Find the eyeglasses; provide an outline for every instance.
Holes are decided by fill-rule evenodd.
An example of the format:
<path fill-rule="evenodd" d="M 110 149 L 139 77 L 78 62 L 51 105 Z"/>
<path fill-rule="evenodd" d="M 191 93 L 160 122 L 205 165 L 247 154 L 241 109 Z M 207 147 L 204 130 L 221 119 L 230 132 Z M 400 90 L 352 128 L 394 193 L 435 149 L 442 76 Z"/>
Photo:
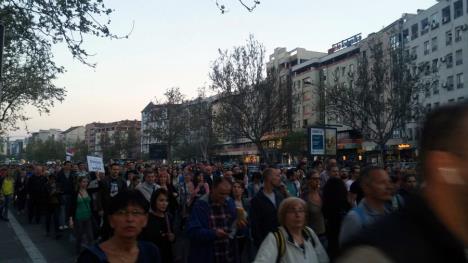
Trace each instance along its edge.
<path fill-rule="evenodd" d="M 122 209 L 115 212 L 114 215 L 122 217 L 125 216 L 131 215 L 135 217 L 138 217 L 146 215 L 146 212 L 138 210 L 129 211 L 125 210 Z"/>

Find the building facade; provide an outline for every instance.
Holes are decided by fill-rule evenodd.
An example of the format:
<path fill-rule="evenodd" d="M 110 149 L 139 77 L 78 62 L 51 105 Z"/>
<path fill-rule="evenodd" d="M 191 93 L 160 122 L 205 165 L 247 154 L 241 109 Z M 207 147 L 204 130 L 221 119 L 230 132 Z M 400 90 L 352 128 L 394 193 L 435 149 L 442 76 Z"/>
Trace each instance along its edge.
<path fill-rule="evenodd" d="M 83 126 L 75 126 L 68 129 L 61 134 L 63 142 L 64 142 L 66 146 L 71 146 L 77 143 L 79 143 L 85 140 L 86 128 Z"/>
<path fill-rule="evenodd" d="M 104 151 L 103 147 L 108 147 L 113 145 L 116 143 L 114 138 L 117 133 L 119 134 L 120 143 L 125 143 L 131 132 L 135 137 L 134 146 L 125 146 L 128 147 L 132 147 L 130 157 L 126 150 L 125 152 L 122 145 L 122 150 L 109 158 L 136 158 L 133 156 L 139 156 L 140 150 L 139 146 L 141 130 L 141 122 L 137 120 L 125 120 L 109 123 L 90 123 L 85 126 L 85 140 L 88 146 L 88 150 L 91 155 L 102 156 Z M 108 141 L 103 141 L 105 137 Z"/>
<path fill-rule="evenodd" d="M 426 110 L 431 110 L 445 104 L 458 102 L 468 99 L 468 0 L 442 0 L 426 10 L 418 10 L 417 14 L 406 20 L 403 26 L 402 37 L 404 46 L 406 51 L 411 57 L 416 65 L 421 77 L 421 93 L 419 97 L 420 102 L 425 106 Z M 419 126 L 415 123 L 407 126 L 407 133 L 410 144 L 415 145 L 418 138 L 419 130 Z"/>

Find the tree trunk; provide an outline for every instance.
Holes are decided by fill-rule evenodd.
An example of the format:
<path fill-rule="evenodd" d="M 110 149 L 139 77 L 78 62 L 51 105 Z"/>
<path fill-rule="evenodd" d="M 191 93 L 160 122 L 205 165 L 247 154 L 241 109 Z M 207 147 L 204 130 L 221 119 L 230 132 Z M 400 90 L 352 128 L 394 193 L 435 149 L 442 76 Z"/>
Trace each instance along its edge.
<path fill-rule="evenodd" d="M 268 163 L 269 159 L 263 146 L 261 142 L 255 142 L 256 146 L 257 146 L 258 152 L 260 156 L 260 163 L 265 162 L 263 163 Z"/>

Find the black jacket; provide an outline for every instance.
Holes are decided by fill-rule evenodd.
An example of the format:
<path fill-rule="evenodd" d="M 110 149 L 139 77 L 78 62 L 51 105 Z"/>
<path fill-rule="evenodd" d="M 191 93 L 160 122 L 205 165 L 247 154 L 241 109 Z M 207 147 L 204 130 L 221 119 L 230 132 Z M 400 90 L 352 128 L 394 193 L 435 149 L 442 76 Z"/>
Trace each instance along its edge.
<path fill-rule="evenodd" d="M 268 234 L 270 232 L 274 231 L 279 225 L 277 212 L 280 204 L 284 197 L 279 193 L 275 191 L 276 208 L 272 203 L 269 198 L 264 195 L 262 187 L 257 194 L 251 201 L 250 208 L 251 230 L 255 246 L 258 248 L 261 244 L 264 239 Z"/>
<path fill-rule="evenodd" d="M 74 194 L 73 192 L 70 205 L 68 211 L 66 211 L 67 213 L 67 218 L 73 218 L 74 221 L 75 219 L 77 204 L 77 202 L 79 194 L 79 191 L 74 191 Z M 90 203 L 90 207 L 92 211 L 93 209 L 93 198 L 92 194 L 88 191 L 87 190 L 89 198 L 91 199 Z"/>
<path fill-rule="evenodd" d="M 345 248 L 349 248 L 357 246 L 369 245 L 378 249 L 396 263 L 417 262 L 433 263 L 440 262 L 457 262 L 464 263 L 468 262 L 465 253 L 463 243 L 454 236 L 439 220 L 423 199 L 419 197 L 413 197 L 408 200 L 407 205 L 400 211 L 387 217 L 380 222 L 365 230 L 357 236 L 355 240 L 346 245 Z"/>
<path fill-rule="evenodd" d="M 26 185 L 27 192 L 31 197 L 32 198 L 47 198 L 48 195 L 47 190 L 47 178 L 44 176 L 40 176 L 32 175 L 28 178 L 27 183 L 27 187 Z"/>
<path fill-rule="evenodd" d="M 57 178 L 57 184 L 60 191 L 62 193 L 65 195 L 72 195 L 74 191 L 76 184 L 76 174 L 70 171 L 68 178 L 66 177 L 64 172 L 63 169 L 58 173 Z"/>

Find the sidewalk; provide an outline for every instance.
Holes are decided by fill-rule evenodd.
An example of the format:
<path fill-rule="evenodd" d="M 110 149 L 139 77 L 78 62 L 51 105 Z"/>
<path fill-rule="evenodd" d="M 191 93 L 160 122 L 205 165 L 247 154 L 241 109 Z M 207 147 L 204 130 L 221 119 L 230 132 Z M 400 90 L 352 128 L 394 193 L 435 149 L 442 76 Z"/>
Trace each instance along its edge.
<path fill-rule="evenodd" d="M 75 254 L 73 242 L 70 239 L 71 231 L 64 231 L 62 238 L 58 240 L 52 237 L 46 237 L 44 224 L 28 224 L 25 215 L 18 215 L 14 209 L 11 209 L 9 214 L 10 222 L 0 221 L 0 262 L 12 263 L 27 262 L 41 263 L 45 262 L 56 263 L 70 263 L 75 262 Z"/>

